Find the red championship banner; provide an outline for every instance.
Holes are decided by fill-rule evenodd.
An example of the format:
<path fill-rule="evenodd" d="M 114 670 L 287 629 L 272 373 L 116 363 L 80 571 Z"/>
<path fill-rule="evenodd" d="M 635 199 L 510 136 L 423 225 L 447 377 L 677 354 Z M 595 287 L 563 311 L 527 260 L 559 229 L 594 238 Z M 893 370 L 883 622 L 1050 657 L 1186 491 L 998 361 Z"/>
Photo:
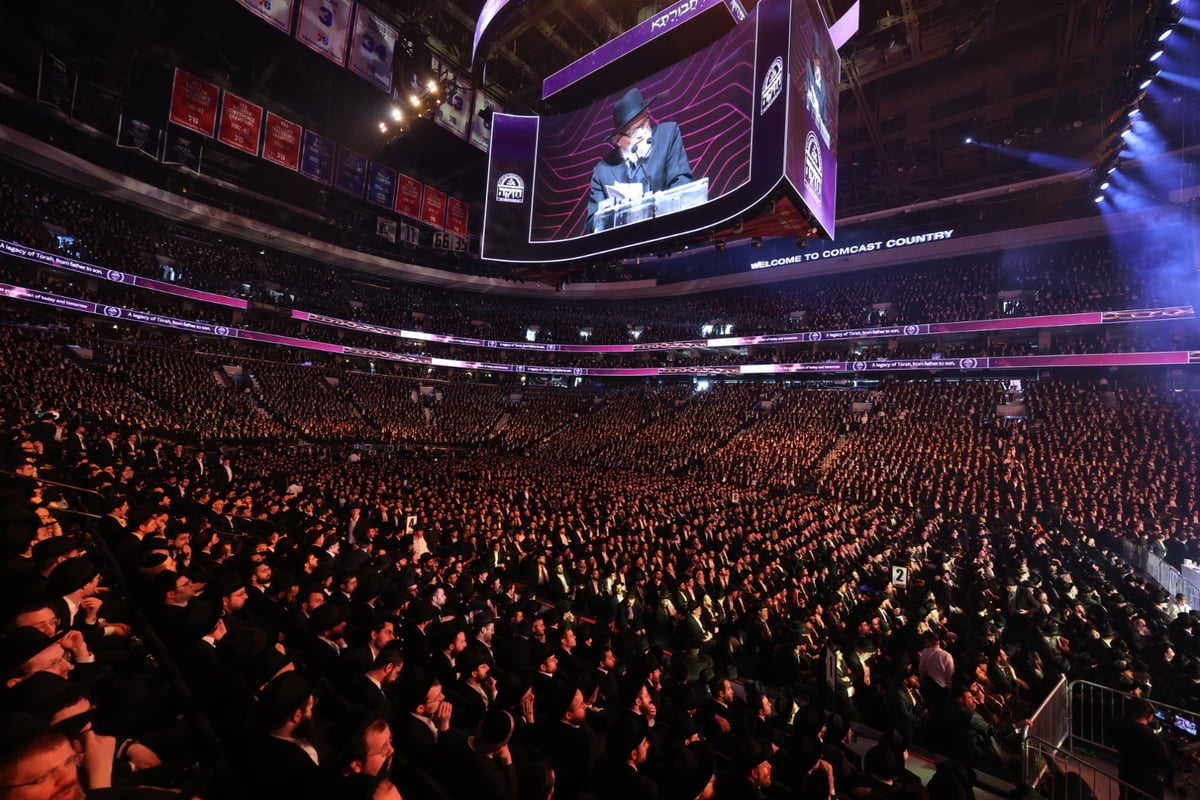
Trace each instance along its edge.
<path fill-rule="evenodd" d="M 421 209 L 420 221 L 440 230 L 444 228 L 444 221 L 446 206 L 446 196 L 443 192 L 437 191 L 426 185 L 423 195 Z"/>
<path fill-rule="evenodd" d="M 468 235 L 468 223 L 469 205 L 454 198 L 448 198 L 447 203 L 446 223 L 445 228 L 449 232 L 465 239 Z"/>
<path fill-rule="evenodd" d="M 219 87 L 176 68 L 173 81 L 169 118 L 170 122 L 210 138 L 214 136 L 218 104 L 221 92 Z"/>
<path fill-rule="evenodd" d="M 221 142 L 251 155 L 258 156 L 263 117 L 263 108 L 229 92 L 225 92 L 220 117 L 220 122 L 217 139 Z"/>
<path fill-rule="evenodd" d="M 294 171 L 298 169 L 303 130 L 301 126 L 280 117 L 268 110 L 266 121 L 262 155 L 264 159 Z"/>
<path fill-rule="evenodd" d="M 402 174 L 398 174 L 395 211 L 413 219 L 421 219 L 421 202 L 423 186 L 421 182 Z"/>

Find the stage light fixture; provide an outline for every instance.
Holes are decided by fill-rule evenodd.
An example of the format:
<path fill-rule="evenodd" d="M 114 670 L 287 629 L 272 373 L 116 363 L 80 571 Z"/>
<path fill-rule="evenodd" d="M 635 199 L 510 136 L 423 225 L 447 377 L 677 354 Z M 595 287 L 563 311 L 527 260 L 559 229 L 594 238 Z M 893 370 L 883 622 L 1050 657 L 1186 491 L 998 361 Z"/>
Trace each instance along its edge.
<path fill-rule="evenodd" d="M 1172 35 L 1174 31 L 1174 27 L 1168 27 L 1159 35 L 1158 40 L 1160 43 L 1165 41 Z"/>
<path fill-rule="evenodd" d="M 393 106 L 391 110 L 391 115 L 393 120 L 397 122 L 402 121 L 403 117 L 402 111 L 399 106 Z"/>
<path fill-rule="evenodd" d="M 1103 192 L 1110 188 L 1110 181 L 1104 181 L 1100 186 L 1100 190 Z"/>
<path fill-rule="evenodd" d="M 1152 63 L 1155 62 L 1162 57 L 1165 51 L 1162 48 L 1152 53 L 1148 60 Z"/>
<path fill-rule="evenodd" d="M 1099 204 L 1103 202 L 1105 198 L 1103 194 L 1099 194 L 1101 195 L 1097 195 L 1094 199 L 1094 203 Z"/>
<path fill-rule="evenodd" d="M 964 144 L 969 145 L 975 144 L 975 140 L 973 137 L 969 136 L 964 139 Z"/>

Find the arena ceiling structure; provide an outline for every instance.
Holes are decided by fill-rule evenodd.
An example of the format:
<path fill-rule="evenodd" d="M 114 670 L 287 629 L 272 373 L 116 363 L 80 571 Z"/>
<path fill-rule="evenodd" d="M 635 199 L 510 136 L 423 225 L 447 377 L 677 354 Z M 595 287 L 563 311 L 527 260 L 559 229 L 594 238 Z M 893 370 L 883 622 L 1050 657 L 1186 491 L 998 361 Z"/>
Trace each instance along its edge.
<path fill-rule="evenodd" d="M 1098 166 L 1112 140 L 1114 121 L 1129 105 L 1149 53 L 1147 37 L 1175 7 L 1169 0 L 861 0 L 859 32 L 841 48 L 838 220 L 882 214 L 920 203 L 1027 185 L 1057 174 L 1083 173 Z M 388 96 L 261 21 L 233 0 L 193 3 L 129 0 L 118 5 L 77 0 L 41 0 L 8 10 L 11 44 L 0 57 L 0 78 L 13 94 L 32 94 L 41 51 L 63 59 L 80 77 L 72 116 L 101 138 L 114 136 L 123 108 L 165 112 L 173 70 L 185 69 L 472 204 L 472 223 L 482 218 L 481 197 L 486 175 L 486 154 L 424 119 L 413 120 L 402 132 L 378 130 L 394 102 Z M 488 53 L 482 86 L 510 111 L 539 113 L 556 110 L 540 99 L 542 79 L 672 3 L 632 0 L 531 0 L 509 21 Z M 396 26 L 401 34 L 464 74 L 469 73 L 472 33 L 484 0 L 366 0 L 366 5 Z M 203 175 L 327 215 L 340 214 L 340 198 L 270 164 L 215 145 L 205 150 Z M 1191 108 L 1163 129 L 1164 149 L 1187 148 L 1195 132 L 1195 94 L 1166 99 Z M 853 0 L 819 0 L 827 19 L 837 19 L 851 7 Z"/>

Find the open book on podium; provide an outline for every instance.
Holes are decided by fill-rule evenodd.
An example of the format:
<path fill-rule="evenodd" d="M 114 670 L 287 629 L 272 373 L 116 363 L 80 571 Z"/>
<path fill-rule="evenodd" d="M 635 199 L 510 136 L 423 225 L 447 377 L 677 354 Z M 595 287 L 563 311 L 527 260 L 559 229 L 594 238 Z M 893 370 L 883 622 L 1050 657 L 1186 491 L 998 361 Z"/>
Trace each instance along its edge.
<path fill-rule="evenodd" d="M 601 200 L 596 209 L 594 231 L 607 230 L 692 208 L 708 201 L 708 178 L 702 178 L 657 192 L 643 194 L 641 184 L 618 183 L 606 187 L 608 196 Z"/>

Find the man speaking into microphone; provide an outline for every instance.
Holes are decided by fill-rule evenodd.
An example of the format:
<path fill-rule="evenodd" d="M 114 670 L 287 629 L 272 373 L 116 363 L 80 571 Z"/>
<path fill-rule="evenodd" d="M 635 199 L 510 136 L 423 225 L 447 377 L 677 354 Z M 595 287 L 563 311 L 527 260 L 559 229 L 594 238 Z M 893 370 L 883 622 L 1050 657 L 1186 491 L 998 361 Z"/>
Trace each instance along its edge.
<path fill-rule="evenodd" d="M 613 107 L 613 131 L 609 137 L 614 148 L 594 166 L 592 175 L 585 232 L 594 232 L 597 208 L 605 198 L 636 200 L 647 194 L 693 182 L 693 177 L 678 125 L 673 122 L 654 123 L 648 111 L 651 102 L 646 102 L 638 88 L 631 88 Z"/>

